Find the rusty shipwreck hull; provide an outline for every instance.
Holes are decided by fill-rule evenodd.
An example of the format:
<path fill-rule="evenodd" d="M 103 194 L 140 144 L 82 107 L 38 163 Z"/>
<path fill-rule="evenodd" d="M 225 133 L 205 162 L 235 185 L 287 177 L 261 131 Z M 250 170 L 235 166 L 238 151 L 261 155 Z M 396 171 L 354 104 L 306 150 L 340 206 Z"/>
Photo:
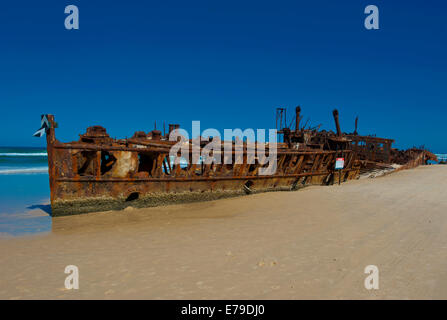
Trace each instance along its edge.
<path fill-rule="evenodd" d="M 58 141 L 55 136 L 55 124 L 53 115 L 47 115 L 50 124 L 47 130 L 47 142 L 52 212 L 53 216 L 122 209 L 130 205 L 134 207 L 148 207 L 169 204 L 217 199 L 260 192 L 297 189 L 304 185 L 315 184 L 320 185 L 357 178 L 359 173 L 355 153 L 351 150 L 298 150 L 289 148 L 284 144 L 278 144 L 277 153 L 277 171 L 272 175 L 260 175 L 259 170 L 262 166 L 258 158 L 254 164 L 247 163 L 248 148 L 244 146 L 241 164 L 193 164 L 191 152 L 186 166 L 172 163 L 168 153 L 175 142 L 170 141 L 156 129 L 148 133 L 138 132 L 131 138 L 118 140 L 110 138 L 102 127 L 91 127 L 76 142 L 64 143 Z M 345 169 L 334 171 L 335 157 L 345 157 Z"/>

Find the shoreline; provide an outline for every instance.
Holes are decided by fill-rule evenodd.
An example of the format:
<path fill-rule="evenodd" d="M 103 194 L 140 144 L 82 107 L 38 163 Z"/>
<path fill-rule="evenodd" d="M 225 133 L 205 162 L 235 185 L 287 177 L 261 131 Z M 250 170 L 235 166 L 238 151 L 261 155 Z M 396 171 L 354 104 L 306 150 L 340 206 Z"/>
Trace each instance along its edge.
<path fill-rule="evenodd" d="M 248 196 L 203 202 L 140 209 L 130 208 L 123 210 L 54 218 L 51 233 L 0 239 L 0 250 L 8 254 L 1 255 L 0 298 L 9 299 L 306 299 L 447 299 L 447 262 L 443 257 L 447 249 L 447 202 L 445 195 L 447 184 L 447 166 L 426 166 L 397 172 L 374 179 L 353 180 L 338 186 L 311 186 L 296 192 L 259 193 Z M 380 268 L 380 289 L 369 291 L 364 288 L 364 267 L 373 264 Z M 80 274 L 80 290 L 66 290 L 64 286 L 66 265 L 78 265 Z"/>
<path fill-rule="evenodd" d="M 16 238 L 27 237 L 35 235 L 44 234 L 51 232 L 52 219 L 51 215 L 47 212 L 49 204 L 49 199 L 48 198 L 40 200 L 36 203 L 23 205 L 18 205 L 18 204 L 10 209 L 0 213 L 0 221 L 1 225 L 0 232 L 0 240 L 10 238 Z"/>

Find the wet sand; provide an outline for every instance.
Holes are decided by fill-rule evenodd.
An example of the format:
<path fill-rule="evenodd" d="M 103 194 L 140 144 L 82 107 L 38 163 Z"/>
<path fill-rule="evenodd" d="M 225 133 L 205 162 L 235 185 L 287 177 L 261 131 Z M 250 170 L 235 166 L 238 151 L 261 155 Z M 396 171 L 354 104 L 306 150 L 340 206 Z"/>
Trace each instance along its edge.
<path fill-rule="evenodd" d="M 364 179 L 327 187 L 309 187 L 299 191 L 267 193 L 208 202 L 143 209 L 129 209 L 119 212 L 105 212 L 53 219 L 53 231 L 49 234 L 0 240 L 0 299 L 118 299 L 329 299 L 447 299 L 447 166 L 425 166 L 374 179 Z M 375 264 L 379 269 L 379 290 L 369 290 L 364 288 L 364 267 Z M 77 265 L 80 275 L 79 290 L 64 289 L 65 269 L 66 265 Z"/>

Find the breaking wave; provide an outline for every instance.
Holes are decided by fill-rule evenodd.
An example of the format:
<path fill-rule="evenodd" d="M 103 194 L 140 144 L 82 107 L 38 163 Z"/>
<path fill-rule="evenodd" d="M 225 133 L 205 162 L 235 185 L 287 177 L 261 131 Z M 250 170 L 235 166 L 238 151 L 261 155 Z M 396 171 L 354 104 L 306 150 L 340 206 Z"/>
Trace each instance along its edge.
<path fill-rule="evenodd" d="M 0 153 L 0 156 L 4 156 L 6 157 L 10 156 L 11 157 L 22 157 L 20 156 L 27 157 L 33 156 L 40 157 L 46 157 L 47 155 L 47 153 L 45 152 L 43 153 Z"/>
<path fill-rule="evenodd" d="M 32 167 L 28 168 L 12 168 L 4 169 L 0 168 L 0 175 L 13 174 L 35 174 L 40 173 L 40 174 L 44 173 L 48 173 L 48 167 Z"/>

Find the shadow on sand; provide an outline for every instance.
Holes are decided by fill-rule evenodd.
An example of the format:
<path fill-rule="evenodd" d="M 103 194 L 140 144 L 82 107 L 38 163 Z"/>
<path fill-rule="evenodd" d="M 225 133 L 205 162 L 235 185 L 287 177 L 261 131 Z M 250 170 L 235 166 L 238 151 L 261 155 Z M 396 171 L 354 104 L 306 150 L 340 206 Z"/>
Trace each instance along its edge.
<path fill-rule="evenodd" d="M 49 215 L 52 216 L 51 205 L 47 204 L 39 204 L 37 205 L 32 205 L 27 207 L 27 209 L 33 210 L 34 209 L 40 209 L 45 212 Z"/>

